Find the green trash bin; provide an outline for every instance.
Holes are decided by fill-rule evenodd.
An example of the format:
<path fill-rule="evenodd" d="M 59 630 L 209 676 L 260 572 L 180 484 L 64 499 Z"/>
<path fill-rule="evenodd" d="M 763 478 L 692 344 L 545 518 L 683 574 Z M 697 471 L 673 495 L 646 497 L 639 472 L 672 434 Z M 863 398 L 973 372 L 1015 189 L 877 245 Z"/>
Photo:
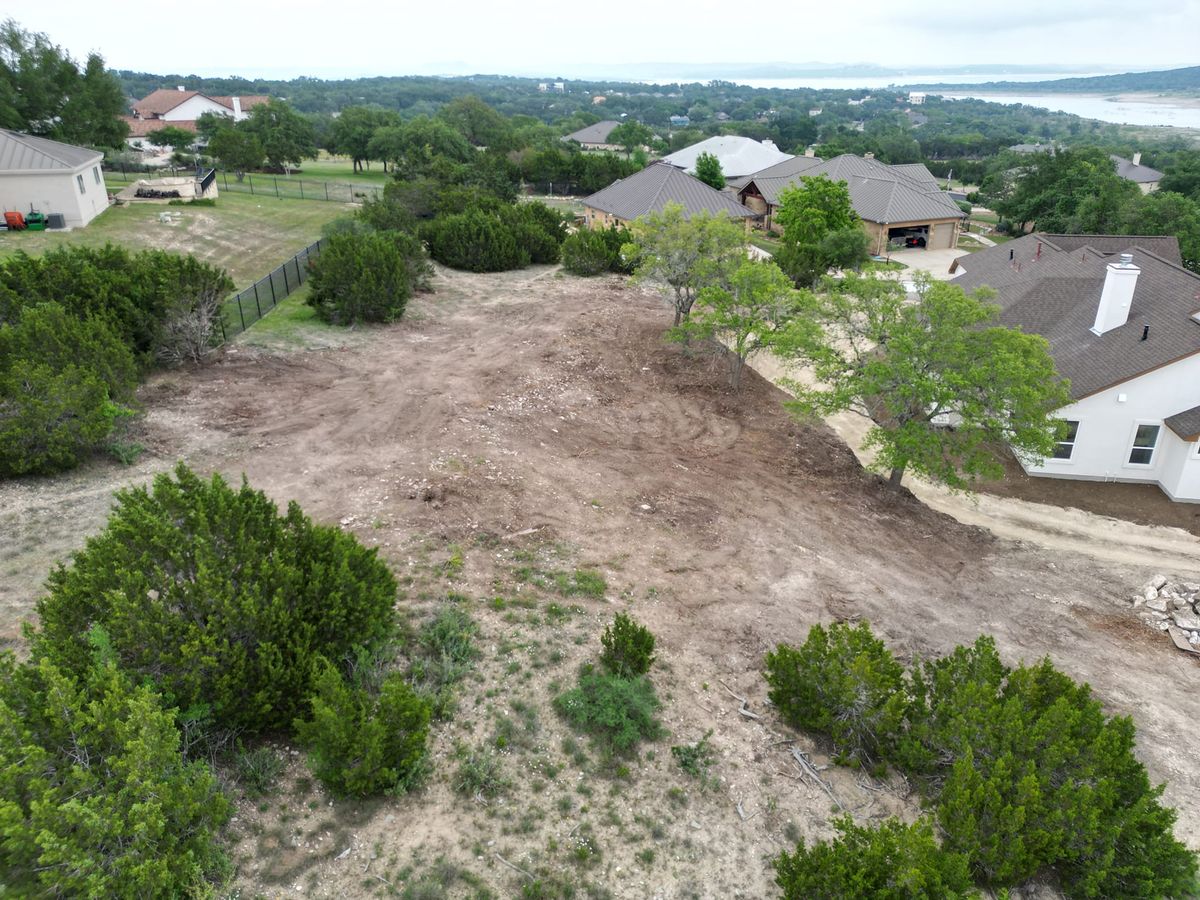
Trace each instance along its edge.
<path fill-rule="evenodd" d="M 44 231 L 46 228 L 46 217 L 40 212 L 31 211 L 25 218 L 26 224 L 29 231 Z"/>

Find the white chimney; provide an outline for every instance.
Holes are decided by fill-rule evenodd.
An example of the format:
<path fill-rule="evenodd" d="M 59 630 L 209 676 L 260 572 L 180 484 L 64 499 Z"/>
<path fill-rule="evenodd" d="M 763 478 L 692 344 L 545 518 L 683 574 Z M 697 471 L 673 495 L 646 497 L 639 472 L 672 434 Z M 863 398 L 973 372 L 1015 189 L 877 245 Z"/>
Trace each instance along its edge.
<path fill-rule="evenodd" d="M 1140 151 L 1134 153 L 1132 158 L 1132 162 L 1134 166 L 1140 165 L 1141 161 L 1142 154 Z"/>
<path fill-rule="evenodd" d="M 874 158 L 874 153 L 872 152 L 866 152 L 864 155 L 864 159 L 871 160 L 875 159 Z"/>
<path fill-rule="evenodd" d="M 235 96 L 231 98 L 235 121 L 240 121 L 243 117 L 240 97 Z"/>
<path fill-rule="evenodd" d="M 1104 283 L 1094 324 L 1090 330 L 1094 333 L 1100 335 L 1126 324 L 1129 314 L 1140 269 L 1133 262 L 1132 254 L 1122 253 L 1119 262 L 1108 264 Z"/>
<path fill-rule="evenodd" d="M 815 148 L 812 146 L 806 146 L 804 153 L 805 158 L 815 158 Z"/>
<path fill-rule="evenodd" d="M 763 147 L 773 150 L 779 150 L 773 140 L 765 139 L 761 141 Z"/>
<path fill-rule="evenodd" d="M 181 92 L 185 92 L 186 89 L 185 86 L 180 85 L 178 86 L 177 87 L 177 91 Z"/>

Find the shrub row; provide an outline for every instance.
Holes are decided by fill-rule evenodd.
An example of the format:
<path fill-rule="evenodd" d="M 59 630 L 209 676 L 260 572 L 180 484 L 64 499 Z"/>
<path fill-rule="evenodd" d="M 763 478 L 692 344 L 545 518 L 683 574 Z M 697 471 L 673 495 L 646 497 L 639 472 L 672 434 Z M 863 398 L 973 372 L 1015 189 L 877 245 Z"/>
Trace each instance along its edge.
<path fill-rule="evenodd" d="M 533 202 L 490 209 L 473 207 L 457 213 L 440 216 L 421 226 L 420 233 L 434 259 L 449 267 L 476 272 L 491 272 L 522 268 L 532 263 L 545 264 L 557 262 L 565 233 L 562 217 L 541 203 Z"/>
<path fill-rule="evenodd" d="M 587 277 L 609 272 L 628 274 L 633 270 L 622 254 L 622 247 L 630 241 L 629 233 L 622 227 L 616 225 L 603 229 L 580 228 L 565 239 L 561 251 L 563 267 L 570 273 Z"/>
<path fill-rule="evenodd" d="M 58 248 L 37 259 L 20 252 L 0 263 L 0 477 L 50 473 L 73 467 L 100 448 L 113 443 L 118 425 L 129 416 L 138 373 L 159 362 L 171 364 L 200 360 L 214 344 L 221 301 L 233 287 L 225 273 L 190 258 L 155 250 L 134 253 L 107 245 L 99 249 L 74 247 Z"/>
<path fill-rule="evenodd" d="M 993 640 L 986 636 L 944 658 L 919 662 L 907 673 L 866 625 L 814 627 L 801 648 L 780 645 L 766 659 L 770 698 L 790 724 L 829 735 L 842 762 L 875 766 L 891 764 L 915 779 L 929 799 L 947 852 L 964 855 L 976 880 L 997 888 L 1052 873 L 1068 897 L 1154 898 L 1180 895 L 1195 887 L 1196 857 L 1171 834 L 1176 813 L 1157 802 L 1163 788 L 1151 786 L 1144 766 L 1133 755 L 1135 728 L 1128 717 L 1107 717 L 1089 689 L 1056 670 L 1048 660 L 1011 669 L 1000 662 Z"/>

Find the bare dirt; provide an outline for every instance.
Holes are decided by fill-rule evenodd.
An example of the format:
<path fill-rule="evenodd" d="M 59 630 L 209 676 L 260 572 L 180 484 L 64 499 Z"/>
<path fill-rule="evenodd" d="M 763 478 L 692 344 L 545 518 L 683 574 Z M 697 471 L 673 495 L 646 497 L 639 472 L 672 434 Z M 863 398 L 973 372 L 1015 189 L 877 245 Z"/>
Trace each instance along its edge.
<path fill-rule="evenodd" d="M 0 601 L 9 637 L 51 564 L 101 526 L 115 486 L 143 481 L 181 457 L 197 468 L 246 477 L 282 502 L 295 498 L 317 520 L 340 524 L 379 549 L 406 584 L 405 606 L 419 618 L 454 593 L 480 622 L 482 657 L 460 690 L 459 713 L 435 729 L 431 783 L 416 794 L 364 805 L 332 801 L 309 783 L 296 756 L 278 794 L 242 802 L 234 828 L 240 885 L 249 893 L 346 897 L 376 894 L 428 877 L 445 884 L 487 884 L 500 896 L 516 895 L 528 874 L 568 880 L 593 897 L 762 897 L 772 894 L 768 859 L 796 839 L 830 835 L 831 802 L 789 763 L 787 733 L 766 704 L 761 657 L 779 641 L 799 642 L 813 622 L 866 618 L 901 656 L 940 653 L 990 632 L 1008 662 L 1049 658 L 1138 725 L 1140 756 L 1180 814 L 1177 834 L 1200 848 L 1195 722 L 1200 713 L 1197 663 L 1136 621 L 1125 600 L 1153 570 L 1009 542 L 941 514 L 867 473 L 833 430 L 796 424 L 781 408 L 781 391 L 751 372 L 739 395 L 726 388 L 723 363 L 662 342 L 669 314 L 658 298 L 609 279 L 583 281 L 540 268 L 503 275 L 438 274 L 435 294 L 417 302 L 405 323 L 357 333 L 346 347 L 283 353 L 240 345 L 205 370 L 160 376 L 145 387 L 147 457 L 133 470 L 98 464 L 59 481 L 0 484 Z M 596 651 L 602 624 L 626 608 L 658 634 L 660 662 L 654 673 L 670 735 L 620 772 L 573 750 L 548 701 Z M 511 787 L 488 803 L 455 794 L 456 748 L 491 743 L 497 721 L 524 700 L 537 708 L 528 748 L 505 748 L 501 761 Z M 899 787 L 832 767 L 824 773 L 840 802 L 863 821 L 918 809 Z M 604 598 L 561 597 L 521 573 L 529 568 L 549 572 L 595 567 L 608 581 Z M 696 741 L 709 731 L 718 757 L 706 790 L 676 767 L 668 747 Z M 731 692 L 746 697 L 758 720 L 740 716 Z M 800 735 L 798 744 L 823 763 L 825 748 Z"/>

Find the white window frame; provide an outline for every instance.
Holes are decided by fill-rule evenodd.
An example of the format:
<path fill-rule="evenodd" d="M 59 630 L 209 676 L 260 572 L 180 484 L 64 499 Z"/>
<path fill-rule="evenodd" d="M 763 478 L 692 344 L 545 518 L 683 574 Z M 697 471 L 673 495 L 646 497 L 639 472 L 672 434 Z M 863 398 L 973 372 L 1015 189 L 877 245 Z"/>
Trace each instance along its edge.
<path fill-rule="evenodd" d="M 1124 458 L 1124 467 L 1140 470 L 1149 470 L 1155 467 L 1158 458 L 1157 453 L 1158 449 L 1161 444 L 1163 425 L 1160 420 L 1135 420 L 1127 445 Z M 1150 461 L 1146 463 L 1136 463 L 1130 461 L 1134 449 L 1148 449 L 1135 444 L 1138 430 L 1143 426 L 1153 426 L 1157 427 L 1155 442 L 1151 449 Z"/>
<path fill-rule="evenodd" d="M 102 185 L 102 179 L 99 166 L 93 166 L 93 173 L 96 185 Z"/>
<path fill-rule="evenodd" d="M 1064 421 L 1076 423 L 1076 428 L 1074 440 L 1070 441 L 1057 441 L 1055 446 L 1057 447 L 1067 443 L 1070 447 L 1071 451 L 1069 456 L 1061 458 L 1057 458 L 1052 455 L 1046 458 L 1046 464 L 1067 465 L 1073 465 L 1075 462 L 1073 454 L 1079 442 L 1079 436 L 1082 429 L 1083 422 L 1082 418 L 1071 418 L 1063 417 Z"/>
<path fill-rule="evenodd" d="M 78 173 L 76 176 L 77 184 L 81 195 L 85 195 L 86 191 L 85 185 L 82 173 Z"/>

